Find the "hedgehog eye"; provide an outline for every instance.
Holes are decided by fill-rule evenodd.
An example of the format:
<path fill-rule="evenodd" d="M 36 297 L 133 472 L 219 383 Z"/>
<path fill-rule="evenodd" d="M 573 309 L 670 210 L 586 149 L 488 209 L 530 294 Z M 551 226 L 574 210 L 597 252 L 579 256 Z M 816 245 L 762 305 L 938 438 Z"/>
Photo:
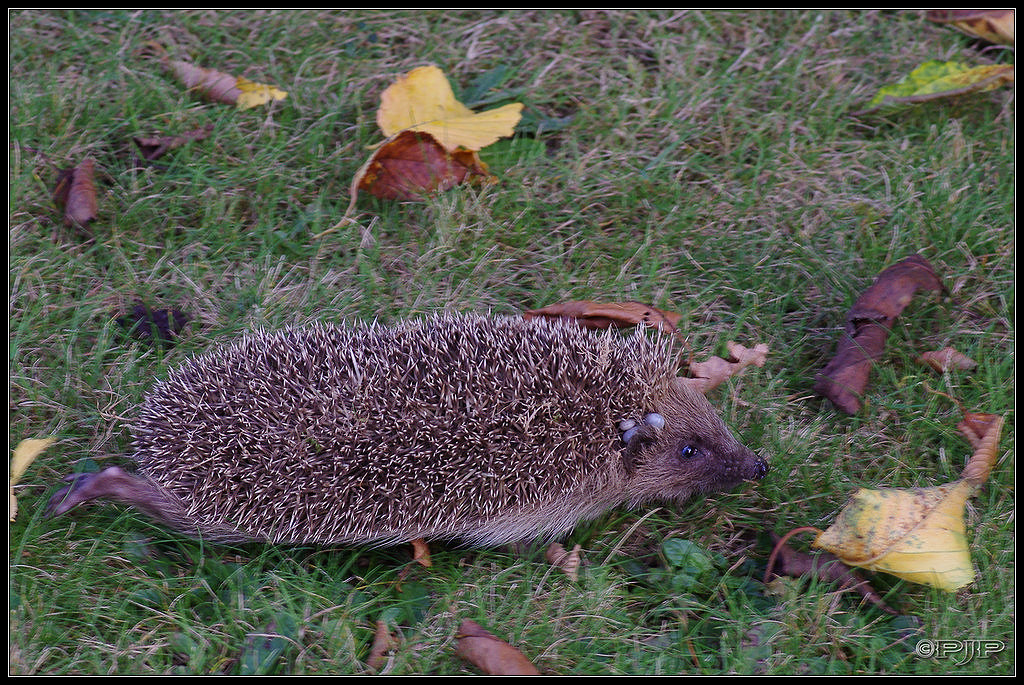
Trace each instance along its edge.
<path fill-rule="evenodd" d="M 680 459 L 685 460 L 690 460 L 698 456 L 699 452 L 698 448 L 690 444 L 685 444 L 679 451 L 679 455 Z"/>

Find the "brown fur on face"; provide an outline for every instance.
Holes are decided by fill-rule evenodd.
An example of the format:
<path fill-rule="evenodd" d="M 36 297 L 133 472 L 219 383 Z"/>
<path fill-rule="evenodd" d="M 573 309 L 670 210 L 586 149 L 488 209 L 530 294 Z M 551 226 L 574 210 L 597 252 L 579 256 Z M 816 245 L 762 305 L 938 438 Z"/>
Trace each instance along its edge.
<path fill-rule="evenodd" d="M 665 419 L 665 426 L 659 430 L 646 426 L 640 429 L 626 449 L 632 468 L 626 482 L 627 501 L 633 506 L 650 501 L 668 501 L 681 502 L 695 495 L 728 490 L 743 481 L 762 479 L 768 471 L 768 463 L 739 442 L 725 425 L 717 411 L 702 394 L 696 391 L 682 379 L 673 379 L 668 390 L 658 403 L 657 410 Z"/>

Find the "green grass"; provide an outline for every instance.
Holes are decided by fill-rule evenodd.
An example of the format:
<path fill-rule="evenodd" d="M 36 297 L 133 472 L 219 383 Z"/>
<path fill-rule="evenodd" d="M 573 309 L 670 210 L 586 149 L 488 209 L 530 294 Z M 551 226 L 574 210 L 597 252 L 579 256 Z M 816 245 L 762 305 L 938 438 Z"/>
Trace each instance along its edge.
<path fill-rule="evenodd" d="M 17 11 L 9 13 L 9 442 L 55 434 L 60 440 L 32 465 L 16 489 L 21 512 L 10 528 L 10 672 L 16 674 L 363 673 L 376 620 L 388 621 L 399 640 L 382 671 L 391 674 L 473 673 L 454 653 L 455 629 L 468 617 L 517 645 L 546 673 L 997 674 L 1014 672 L 1015 543 L 1012 438 L 1006 436 L 993 477 L 967 507 L 968 534 L 978 579 L 955 595 L 877 575 L 872 582 L 902 616 L 890 617 L 820 583 L 792 579 L 773 595 L 760 582 L 768 552 L 767 532 L 830 523 L 855 485 L 913 487 L 953 481 L 970 449 L 957 432 L 958 410 L 934 389 L 956 396 L 971 410 L 1004 414 L 1014 435 L 1014 99 L 1009 89 L 860 120 L 847 115 L 925 59 L 1010 60 L 912 12 L 277 12 Z M 63 475 L 122 462 L 129 449 L 124 422 L 151 383 L 188 356 L 252 327 L 351 318 L 393 319 L 443 308 L 511 313 L 569 299 L 639 300 L 680 313 L 696 357 L 722 351 L 727 339 L 771 346 L 769 362 L 711 393 L 740 436 L 772 461 L 772 474 L 758 485 L 677 508 L 614 513 L 578 527 L 565 542 L 582 545 L 586 564 L 577 583 L 546 565 L 542 553 L 436 546 L 431 569 L 410 565 L 409 550 L 208 547 L 161 530 L 133 512 L 96 507 L 50 521 L 41 510 Z M 379 94 L 398 74 L 425 63 L 438 64 L 463 94 L 492 69 L 507 68 L 506 99 L 524 102 L 533 121 L 573 117 L 563 129 L 501 141 L 481 153 L 501 182 L 486 188 L 460 188 L 419 204 L 360 198 L 354 223 L 332 230 L 347 208 L 349 181 L 381 136 L 374 120 Z M 896 324 L 858 417 L 842 416 L 809 389 L 833 350 L 848 306 L 883 268 L 916 251 L 931 261 L 950 293 L 917 296 Z M 149 57 L 151 40 L 209 67 L 278 85 L 290 93 L 282 104 L 243 112 L 203 102 L 185 91 Z M 57 171 L 90 155 L 98 161 L 100 214 L 89 235 L 63 227 L 50 197 Z M 193 316 L 177 346 L 160 350 L 124 339 L 115 318 L 137 301 Z M 1003 652 L 963 664 L 915 656 L 912 643 L 921 638 L 1003 640 Z M 133 157 L 131 136 L 186 131 L 207 124 L 214 135 L 147 166 Z M 980 362 L 976 372 L 938 375 L 914 363 L 917 352 L 952 345 Z M 703 549 L 701 574 L 668 554 L 675 538 Z"/>

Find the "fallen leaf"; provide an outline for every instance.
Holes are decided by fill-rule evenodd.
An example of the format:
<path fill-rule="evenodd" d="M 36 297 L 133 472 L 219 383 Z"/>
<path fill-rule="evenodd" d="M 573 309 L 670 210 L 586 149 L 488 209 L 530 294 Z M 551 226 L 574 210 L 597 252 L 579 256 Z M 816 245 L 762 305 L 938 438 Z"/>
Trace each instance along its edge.
<path fill-rule="evenodd" d="M 821 552 L 810 554 L 793 549 L 786 544 L 786 539 L 794 532 L 798 532 L 805 529 L 797 529 L 783 537 L 770 533 L 774 546 L 766 567 L 764 582 L 768 586 L 772 574 L 801 578 L 805 577 L 818 580 L 838 586 L 840 590 L 853 591 L 878 608 L 890 614 L 898 613 L 888 606 L 867 580 L 861 577 L 856 571 L 829 552 Z"/>
<path fill-rule="evenodd" d="M 272 101 L 282 100 L 287 97 L 287 92 L 280 89 L 275 86 L 255 82 L 242 77 L 238 77 L 236 85 L 240 92 L 237 101 L 238 110 L 244 110 L 265 104 Z"/>
<path fill-rule="evenodd" d="M 411 541 L 414 551 L 414 560 L 421 565 L 428 568 L 432 566 L 429 548 L 427 543 L 422 537 Z"/>
<path fill-rule="evenodd" d="M 964 370 L 973 370 L 978 363 L 951 347 L 947 347 L 940 350 L 923 352 L 918 358 L 918 361 L 932 367 L 935 371 L 944 372 L 955 369 Z"/>
<path fill-rule="evenodd" d="M 855 491 L 833 525 L 816 538 L 812 546 L 830 551 L 846 564 L 888 573 L 912 582 L 927 584 L 949 591 L 954 591 L 974 581 L 974 573 L 967 544 L 963 513 L 967 498 L 974 492 L 974 485 L 965 479 L 945 485 L 906 490 L 887 488 L 875 490 L 862 488 Z"/>
<path fill-rule="evenodd" d="M 384 662 L 386 653 L 394 648 L 395 642 L 386 622 L 379 619 L 376 623 L 376 630 L 367 661 L 367 667 L 375 672 L 378 671 Z"/>
<path fill-rule="evenodd" d="M 391 137 L 405 130 L 428 132 L 450 153 L 462 147 L 468 150 L 479 150 L 503 137 L 511 136 L 521 117 L 522 103 L 515 103 L 478 113 L 473 112 L 456 99 L 448 79 L 438 67 L 431 65 L 414 69 L 398 79 L 382 93 L 380 106 L 377 112 L 377 122 L 386 137 Z"/>
<path fill-rule="evenodd" d="M 227 104 L 234 104 L 240 111 L 276 100 L 284 100 L 288 93 L 273 86 L 251 81 L 242 77 L 236 77 L 229 74 L 180 60 L 165 60 L 166 65 L 184 85 L 187 89 L 195 91 L 212 101 Z"/>
<path fill-rule="evenodd" d="M 14 492 L 14 488 L 31 463 L 47 448 L 57 439 L 53 437 L 38 439 L 25 439 L 18 444 L 13 452 L 9 468 L 9 520 L 14 522 L 17 512 L 17 502 Z"/>
<path fill-rule="evenodd" d="M 834 524 L 818 536 L 812 545 L 833 553 L 846 564 L 888 573 L 912 582 L 928 584 L 951 592 L 973 582 L 974 572 L 967 543 L 964 516 L 966 501 L 984 483 L 996 461 L 1003 417 L 973 414 L 966 421 L 970 427 L 964 431 L 973 444 L 981 433 L 974 452 L 957 481 L 939 486 L 909 489 L 858 489 L 838 516 Z"/>
<path fill-rule="evenodd" d="M 981 38 L 991 43 L 1008 45 L 1013 46 L 1015 42 L 1015 12 L 1011 9 L 968 10 L 943 9 L 944 10 L 928 10 L 926 15 L 929 19 L 938 23 L 946 23 L 971 36 Z"/>
<path fill-rule="evenodd" d="M 972 414 L 969 421 L 967 417 L 959 426 L 973 446 L 975 451 L 965 466 L 961 474 L 961 478 L 979 488 L 987 479 L 996 462 L 998 455 L 998 446 L 1004 421 L 1003 416 Z"/>
<path fill-rule="evenodd" d="M 704 394 L 724 382 L 729 378 L 740 373 L 748 366 L 753 365 L 759 367 L 764 367 L 769 349 L 766 344 L 759 344 L 751 349 L 730 340 L 726 345 L 731 359 L 727 360 L 712 355 L 706 362 L 692 362 L 689 367 L 692 378 L 685 379 L 693 386 Z"/>
<path fill-rule="evenodd" d="M 213 132 L 213 124 L 209 124 L 203 127 L 175 136 L 169 136 L 133 137 L 133 141 L 139 149 L 142 157 L 149 161 L 153 161 L 161 157 L 168 152 L 191 142 L 199 141 L 208 137 Z"/>
<path fill-rule="evenodd" d="M 846 316 L 846 324 L 834 357 L 819 375 L 813 390 L 829 399 L 839 409 L 849 414 L 855 414 L 861 407 L 861 397 L 867 385 L 871 364 L 883 354 L 886 339 L 897 317 L 909 303 L 917 290 L 942 290 L 942 285 L 927 260 L 915 254 L 884 270 L 875 281 L 856 301 Z"/>
<path fill-rule="evenodd" d="M 854 114 L 861 115 L 872 113 L 882 108 L 913 104 L 989 90 L 1014 83 L 1014 65 L 986 65 L 974 67 L 957 62 L 928 61 L 923 63 L 898 82 L 881 88 L 864 109 Z"/>
<path fill-rule="evenodd" d="M 1001 422 L 1002 418 L 998 415 L 991 414 L 973 413 L 964 411 L 964 419 L 958 423 L 958 427 L 968 440 L 973 448 L 977 450 L 981 445 L 992 426 L 998 421 Z"/>
<path fill-rule="evenodd" d="M 634 327 L 641 324 L 654 328 L 664 333 L 675 333 L 681 317 L 679 313 L 664 311 L 640 302 L 632 301 L 605 303 L 588 301 L 567 301 L 524 312 L 524 317 L 528 319 L 537 318 L 559 319 L 564 318 L 573 319 L 585 327 L 595 329 L 606 329 L 612 326 L 621 328 Z"/>
<path fill-rule="evenodd" d="M 571 551 L 567 551 L 560 543 L 551 543 L 545 552 L 545 558 L 551 565 L 561 570 L 567 574 L 571 580 L 576 581 L 578 578 L 578 571 L 581 561 L 581 545 L 577 544 Z"/>
<path fill-rule="evenodd" d="M 460 657 L 474 665 L 487 675 L 540 675 L 539 671 L 521 652 L 484 629 L 478 624 L 470 620 L 464 620 L 458 631 L 456 652 Z"/>
<path fill-rule="evenodd" d="M 357 173 L 351 185 L 350 192 L 353 206 L 359 191 L 364 190 L 380 198 L 414 201 L 423 200 L 433 193 L 447 190 L 471 178 L 477 178 L 484 181 L 494 180 L 476 153 L 462 150 L 450 154 L 427 132 L 403 131 L 390 139 L 376 151 Z"/>
<path fill-rule="evenodd" d="M 97 202 L 94 178 L 95 162 L 90 158 L 86 158 L 77 166 L 60 171 L 53 194 L 55 205 L 64 212 L 64 226 L 86 228 L 89 223 L 97 218 Z"/>
<path fill-rule="evenodd" d="M 117 317 L 117 323 L 125 329 L 128 334 L 140 341 L 149 344 L 159 343 L 165 346 L 172 345 L 180 332 L 190 319 L 188 315 L 175 309 L 164 309 L 154 310 L 141 303 L 133 304 L 132 313 Z"/>

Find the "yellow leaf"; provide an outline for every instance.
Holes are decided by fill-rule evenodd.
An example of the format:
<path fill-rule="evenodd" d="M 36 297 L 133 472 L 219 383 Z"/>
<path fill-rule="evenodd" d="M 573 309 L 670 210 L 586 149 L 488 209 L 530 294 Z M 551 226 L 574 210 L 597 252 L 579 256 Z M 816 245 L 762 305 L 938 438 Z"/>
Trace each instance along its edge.
<path fill-rule="evenodd" d="M 20 442 L 15 449 L 10 464 L 10 482 L 9 517 L 12 522 L 17 514 L 17 502 L 12 488 L 20 479 L 28 467 L 56 438 L 50 437 L 42 439 L 27 439 Z"/>
<path fill-rule="evenodd" d="M 1014 65 L 986 65 L 973 67 L 957 62 L 928 61 L 923 63 L 897 83 L 883 86 L 869 103 L 869 107 L 857 114 L 867 114 L 885 107 L 913 104 L 990 90 L 1014 83 Z"/>
<path fill-rule="evenodd" d="M 833 553 L 846 564 L 888 573 L 912 582 L 928 584 L 951 592 L 970 583 L 975 577 L 965 534 L 964 511 L 966 500 L 974 491 L 976 485 L 966 480 L 960 480 L 946 485 L 909 490 L 891 489 L 858 489 L 831 527 L 818 536 L 812 545 Z"/>
<path fill-rule="evenodd" d="M 381 104 L 377 114 L 377 123 L 386 136 L 391 137 L 404 130 L 428 132 L 451 153 L 460 147 L 476 151 L 503 137 L 511 136 L 521 117 L 522 103 L 514 103 L 476 114 L 457 100 L 444 73 L 437 66 L 426 66 L 414 69 L 387 88 L 381 95 Z"/>
<path fill-rule="evenodd" d="M 189 90 L 194 90 L 212 101 L 235 105 L 240 110 L 248 109 L 275 100 L 283 100 L 288 93 L 273 86 L 263 84 L 212 69 L 198 66 L 188 62 L 174 60 L 165 63 Z"/>
<path fill-rule="evenodd" d="M 240 92 L 237 101 L 237 110 L 243 110 L 265 104 L 273 100 L 284 100 L 287 96 L 287 92 L 272 86 L 251 81 L 239 76 L 235 85 Z"/>

